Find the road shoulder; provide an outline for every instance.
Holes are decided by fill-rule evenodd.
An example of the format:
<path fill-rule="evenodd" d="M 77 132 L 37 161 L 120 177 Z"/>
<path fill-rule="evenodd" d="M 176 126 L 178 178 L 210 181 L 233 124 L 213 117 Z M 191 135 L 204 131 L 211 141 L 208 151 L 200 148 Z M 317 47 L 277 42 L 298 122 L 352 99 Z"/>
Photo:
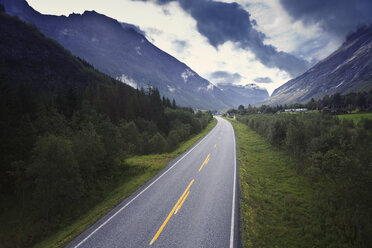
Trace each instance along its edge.
<path fill-rule="evenodd" d="M 109 215 L 134 196 L 144 188 L 159 177 L 166 170 L 176 162 L 178 157 L 183 154 L 186 153 L 201 141 L 206 136 L 210 133 L 217 124 L 217 120 L 214 118 L 202 132 L 186 141 L 181 144 L 175 151 L 170 153 L 136 156 L 126 159 L 126 163 L 133 167 L 142 171 L 143 172 L 128 178 L 114 190 L 101 202 L 94 207 L 83 216 L 76 220 L 74 223 L 41 242 L 34 246 L 39 248 L 47 247 L 61 247 L 65 245 L 94 224 L 95 223 Z"/>

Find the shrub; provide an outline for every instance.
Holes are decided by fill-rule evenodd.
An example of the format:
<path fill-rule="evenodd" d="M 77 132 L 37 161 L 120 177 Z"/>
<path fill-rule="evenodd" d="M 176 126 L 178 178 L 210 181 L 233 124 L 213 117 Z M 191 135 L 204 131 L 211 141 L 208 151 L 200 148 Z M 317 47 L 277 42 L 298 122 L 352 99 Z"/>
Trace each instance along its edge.
<path fill-rule="evenodd" d="M 34 179 L 35 185 L 34 196 L 37 202 L 40 206 L 44 217 L 48 221 L 50 217 L 62 211 L 65 206 L 71 206 L 71 204 L 79 200 L 83 192 L 83 182 L 80 175 L 78 164 L 74 157 L 72 150 L 71 142 L 65 138 L 49 135 L 38 140 L 33 152 L 33 161 L 28 170 L 28 174 Z"/>
<path fill-rule="evenodd" d="M 150 153 L 161 153 L 166 152 L 168 148 L 167 143 L 167 142 L 163 136 L 158 133 L 157 132 L 149 141 Z"/>
<path fill-rule="evenodd" d="M 171 130 L 168 135 L 167 140 L 169 149 L 172 150 L 173 150 L 178 147 L 180 141 L 180 137 L 177 131 L 178 130 Z"/>

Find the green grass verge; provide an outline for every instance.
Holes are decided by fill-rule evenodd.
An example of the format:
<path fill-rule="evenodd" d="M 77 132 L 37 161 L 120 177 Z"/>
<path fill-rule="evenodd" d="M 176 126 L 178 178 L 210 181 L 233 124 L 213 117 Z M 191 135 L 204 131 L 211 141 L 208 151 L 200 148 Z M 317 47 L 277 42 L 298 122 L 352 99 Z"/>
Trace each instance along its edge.
<path fill-rule="evenodd" d="M 274 148 L 260 136 L 245 125 L 237 121 L 230 121 L 233 125 L 235 131 L 237 146 L 237 151 L 241 189 L 240 195 L 241 219 L 241 226 L 242 242 L 245 247 L 281 247 L 285 248 L 296 247 L 319 247 L 318 240 L 320 233 L 320 224 L 314 205 L 314 191 L 304 177 L 298 175 L 294 169 L 294 164 L 290 160 L 286 154 Z"/>
<path fill-rule="evenodd" d="M 170 153 L 139 156 L 137 156 L 126 159 L 126 163 L 130 166 L 135 167 L 143 172 L 135 175 L 127 179 L 113 191 L 101 202 L 95 206 L 88 212 L 75 221 L 74 223 L 64 228 L 48 238 L 33 247 L 44 248 L 61 247 L 74 238 L 98 220 L 119 203 L 128 197 L 140 187 L 152 178 L 167 165 L 170 161 L 186 151 L 194 144 L 203 137 L 217 124 L 217 120 L 213 119 L 211 123 L 199 134 L 182 143 L 176 150 Z"/>
<path fill-rule="evenodd" d="M 372 119 L 372 113 L 358 113 L 356 114 L 352 114 L 338 115 L 338 118 L 341 119 L 345 119 L 352 120 L 356 123 L 360 121 L 363 118 L 368 119 Z"/>

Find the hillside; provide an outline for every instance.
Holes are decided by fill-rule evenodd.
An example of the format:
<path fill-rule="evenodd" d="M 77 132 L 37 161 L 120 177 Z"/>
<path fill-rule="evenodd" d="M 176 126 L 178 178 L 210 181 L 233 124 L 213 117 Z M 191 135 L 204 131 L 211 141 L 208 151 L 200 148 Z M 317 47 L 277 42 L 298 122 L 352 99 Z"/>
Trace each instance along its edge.
<path fill-rule="evenodd" d="M 349 35 L 341 47 L 326 58 L 318 63 L 302 75 L 289 81 L 275 90 L 270 98 L 263 102 L 263 104 L 275 105 L 279 104 L 302 103 L 309 101 L 312 97 L 316 100 L 321 98 L 326 95 L 332 95 L 336 93 L 347 94 L 352 92 L 369 91 L 372 87 L 372 26 L 361 28 L 353 34 Z"/>
<path fill-rule="evenodd" d="M 170 152 L 177 148 L 180 143 L 201 132 L 208 124 L 212 118 L 211 112 L 197 113 L 190 109 L 177 107 L 176 103 L 161 97 L 158 90 L 154 89 L 146 91 L 137 90 L 98 71 L 84 61 L 73 56 L 54 40 L 45 37 L 36 27 L 3 13 L 0 4 L 0 178 L 0 223 L 0 247 L 30 247 L 36 242 L 52 234 L 58 229 L 69 225 L 105 198 L 119 183 L 146 172 L 131 167 L 123 161 L 129 156 Z M 134 186 L 129 184 L 128 189 Z"/>
<path fill-rule="evenodd" d="M 188 66 L 154 46 L 141 34 L 137 32 L 133 26 L 122 24 L 115 20 L 93 11 L 87 11 L 82 14 L 72 14 L 67 17 L 61 16 L 42 15 L 33 9 L 23 0 L 0 0 L 5 7 L 7 13 L 18 16 L 24 21 L 35 24 L 45 35 L 56 40 L 75 55 L 81 57 L 101 71 L 134 87 L 143 87 L 147 88 L 149 84 L 159 89 L 161 94 L 171 99 L 175 98 L 179 105 L 202 109 L 226 108 L 229 104 L 224 102 L 221 90 L 200 76 Z"/>
<path fill-rule="evenodd" d="M 176 100 L 179 105 L 193 108 L 217 110 L 236 106 L 246 103 L 254 103 L 264 100 L 266 95 L 252 89 L 253 94 L 239 93 L 240 87 L 225 92 L 200 76 L 185 64 L 150 43 L 143 34 L 134 25 L 119 22 L 113 19 L 93 11 L 87 11 L 82 14 L 72 14 L 68 16 L 60 16 L 42 15 L 30 7 L 25 0 L 0 0 L 8 14 L 17 16 L 26 22 L 34 24 L 47 36 L 56 40 L 73 54 L 82 58 L 99 70 L 108 75 L 136 88 L 152 86 L 158 89 L 161 95 Z"/>

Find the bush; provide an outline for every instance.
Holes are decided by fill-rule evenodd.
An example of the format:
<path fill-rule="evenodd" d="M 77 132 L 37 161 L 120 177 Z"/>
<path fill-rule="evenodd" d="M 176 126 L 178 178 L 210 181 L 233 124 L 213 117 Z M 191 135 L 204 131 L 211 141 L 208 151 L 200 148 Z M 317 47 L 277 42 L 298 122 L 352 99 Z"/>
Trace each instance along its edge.
<path fill-rule="evenodd" d="M 272 144 L 275 146 L 280 147 L 286 138 L 287 126 L 287 122 L 281 119 L 276 119 L 270 126 L 269 131 L 268 138 L 271 144 Z"/>
<path fill-rule="evenodd" d="M 97 171 L 104 162 L 106 156 L 106 152 L 103 144 L 100 137 L 96 132 L 92 124 L 88 122 L 76 135 L 73 139 L 73 147 L 74 155 L 78 163 L 80 172 L 87 188 L 90 188 L 91 185 L 94 184 L 94 181 L 97 177 Z"/>
<path fill-rule="evenodd" d="M 157 132 L 149 141 L 150 153 L 163 153 L 167 151 L 168 147 L 167 144 L 168 146 L 167 142 L 163 136 L 158 133 Z"/>
<path fill-rule="evenodd" d="M 128 123 L 121 123 L 119 127 L 119 130 L 124 144 L 123 149 L 129 153 L 130 154 L 142 153 L 143 142 L 142 141 L 142 137 L 137 128 L 136 124 L 132 121 Z"/>
<path fill-rule="evenodd" d="M 177 148 L 179 144 L 180 140 L 180 137 L 177 131 L 178 130 L 171 130 L 168 135 L 167 139 L 169 150 L 173 150 Z"/>
<path fill-rule="evenodd" d="M 79 168 L 77 162 L 74 157 L 72 150 L 71 142 L 64 138 L 51 135 L 39 139 L 33 151 L 33 162 L 28 169 L 28 173 L 34 180 L 35 187 L 34 196 L 42 211 L 44 217 L 48 222 L 49 218 L 62 211 L 67 206 L 72 206 L 71 204 L 79 200 L 83 192 L 83 182 L 79 172 Z"/>
<path fill-rule="evenodd" d="M 195 118 L 196 119 L 192 119 L 191 124 L 192 129 L 192 133 L 195 134 L 199 133 L 201 130 L 202 129 L 201 124 L 199 120 Z"/>

